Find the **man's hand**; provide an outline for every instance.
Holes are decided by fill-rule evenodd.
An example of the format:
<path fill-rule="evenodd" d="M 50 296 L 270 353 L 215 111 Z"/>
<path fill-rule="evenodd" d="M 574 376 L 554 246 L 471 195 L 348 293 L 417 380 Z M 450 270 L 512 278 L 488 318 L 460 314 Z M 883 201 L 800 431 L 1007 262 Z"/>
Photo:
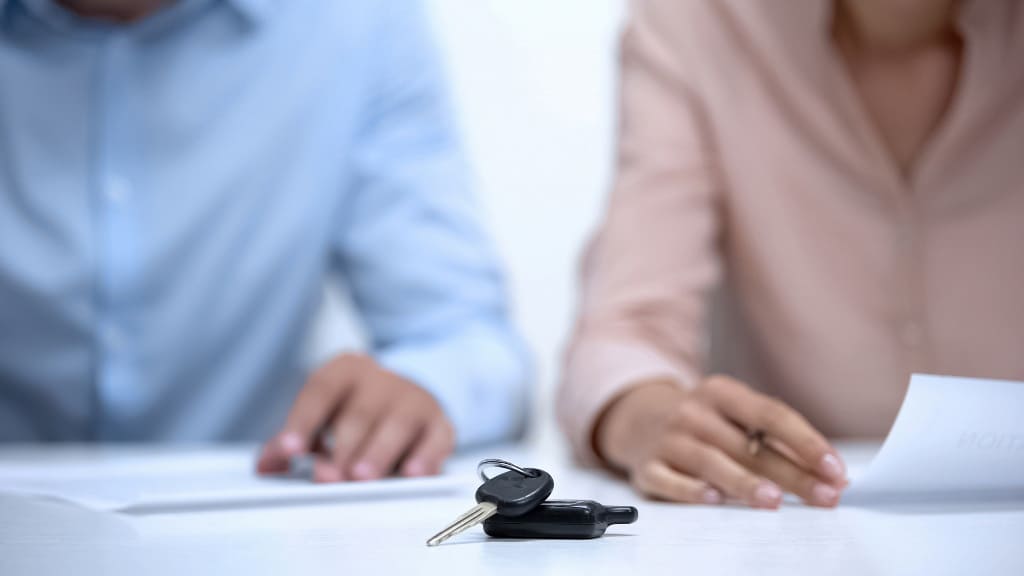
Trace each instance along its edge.
<path fill-rule="evenodd" d="M 728 377 L 712 376 L 690 392 L 670 382 L 649 382 L 635 387 L 614 402 L 598 421 L 594 435 L 596 451 L 610 464 L 627 472 L 632 485 L 643 494 L 667 500 L 693 503 L 716 504 L 729 497 L 759 508 L 778 508 L 783 490 L 794 493 L 812 506 L 835 507 L 846 482 L 845 467 L 834 449 L 804 418 L 780 401 L 763 395 Z M 767 440 L 755 454 L 751 451 L 749 432 L 762 431 Z"/>
<path fill-rule="evenodd" d="M 422 388 L 382 368 L 370 358 L 362 355 L 340 355 L 311 375 L 293 405 L 283 429 L 264 446 L 256 468 L 262 474 L 288 472 L 291 457 L 310 452 L 315 453 L 313 476 L 317 482 L 378 479 L 397 471 L 406 477 L 438 474 L 445 459 L 454 449 L 453 427 L 434 398 Z"/>

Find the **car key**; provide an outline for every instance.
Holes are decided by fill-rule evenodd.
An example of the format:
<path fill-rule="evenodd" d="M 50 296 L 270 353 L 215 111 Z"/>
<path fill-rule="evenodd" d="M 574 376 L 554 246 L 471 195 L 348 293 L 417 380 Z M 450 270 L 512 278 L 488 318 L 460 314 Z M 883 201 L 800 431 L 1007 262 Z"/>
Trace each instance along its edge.
<path fill-rule="evenodd" d="M 483 460 L 478 467 L 478 472 L 485 481 L 477 490 L 475 496 L 478 504 L 459 517 L 450 525 L 427 541 L 427 546 L 436 546 L 497 514 L 513 517 L 525 514 L 538 506 L 547 499 L 553 489 L 553 479 L 548 473 L 538 469 L 530 468 L 524 469 L 502 460 Z M 483 472 L 489 467 L 501 467 L 509 471 L 489 479 Z"/>
<path fill-rule="evenodd" d="M 549 500 L 527 513 L 516 517 L 496 516 L 487 519 L 484 524 L 484 531 L 489 535 L 496 538 L 516 538 L 525 539 L 546 538 L 569 539 L 587 539 L 601 537 L 609 525 L 618 524 L 631 524 L 637 520 L 638 512 L 636 508 L 627 506 L 615 507 L 606 507 L 594 501 L 586 500 Z"/>

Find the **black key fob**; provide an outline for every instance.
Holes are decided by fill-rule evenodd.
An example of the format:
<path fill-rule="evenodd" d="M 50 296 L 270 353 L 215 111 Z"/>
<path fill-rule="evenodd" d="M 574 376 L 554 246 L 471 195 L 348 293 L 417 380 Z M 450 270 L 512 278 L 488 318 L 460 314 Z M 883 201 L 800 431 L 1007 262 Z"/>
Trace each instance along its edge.
<path fill-rule="evenodd" d="M 525 475 L 517 471 L 509 471 L 489 479 L 477 489 L 475 497 L 478 503 L 488 502 L 497 505 L 497 514 L 508 516 L 518 516 L 528 512 L 536 507 L 550 495 L 554 486 L 553 478 L 545 471 L 533 468 L 529 468 L 524 471 L 532 475 Z"/>
<path fill-rule="evenodd" d="M 630 524 L 638 519 L 638 510 L 633 507 L 606 507 L 594 501 L 586 500 L 549 500 L 527 513 L 514 517 L 496 515 L 487 519 L 482 527 L 490 537 L 526 539 L 540 538 L 557 539 L 590 539 L 602 536 L 608 526 L 616 524 Z"/>

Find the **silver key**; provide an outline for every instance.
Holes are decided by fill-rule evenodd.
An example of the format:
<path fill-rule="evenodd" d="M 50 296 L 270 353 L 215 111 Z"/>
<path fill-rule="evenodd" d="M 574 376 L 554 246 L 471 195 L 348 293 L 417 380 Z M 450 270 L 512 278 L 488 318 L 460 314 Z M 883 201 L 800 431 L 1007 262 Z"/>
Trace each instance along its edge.
<path fill-rule="evenodd" d="M 478 504 L 462 515 L 447 527 L 432 537 L 427 542 L 427 546 L 436 546 L 476 525 L 483 523 L 486 519 L 496 514 L 498 510 L 496 503 L 484 502 Z"/>
<path fill-rule="evenodd" d="M 540 505 L 550 494 L 553 488 L 553 480 L 548 473 L 535 469 L 524 469 L 501 460 L 486 460 L 479 463 L 478 472 L 484 481 L 475 494 L 478 504 L 460 516 L 451 524 L 428 540 L 427 546 L 436 546 L 497 514 L 513 517 L 525 514 Z M 494 466 L 501 467 L 509 471 L 489 479 L 484 473 L 485 468 Z"/>

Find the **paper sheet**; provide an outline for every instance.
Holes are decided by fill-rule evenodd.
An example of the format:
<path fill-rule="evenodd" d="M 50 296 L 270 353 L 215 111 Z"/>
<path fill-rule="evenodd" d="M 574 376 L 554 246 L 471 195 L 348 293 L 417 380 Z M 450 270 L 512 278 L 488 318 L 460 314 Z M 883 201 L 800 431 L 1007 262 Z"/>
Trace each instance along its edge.
<path fill-rule="evenodd" d="M 843 497 L 844 503 L 892 499 L 902 500 L 999 498 L 1024 499 L 1024 382 L 1020 382 L 914 374 L 894 426 L 873 461 L 863 471 L 851 472 L 851 483 Z"/>
<path fill-rule="evenodd" d="M 252 454 L 216 452 L 175 455 L 142 456 L 108 461 L 39 465 L 0 466 L 0 492 L 58 499 L 101 510 L 134 513 L 152 513 L 191 509 L 273 505 L 307 502 L 452 494 L 471 489 L 475 485 L 472 477 L 466 475 L 329 484 L 315 484 L 304 478 L 286 477 L 258 477 L 253 470 L 254 463 Z"/>

